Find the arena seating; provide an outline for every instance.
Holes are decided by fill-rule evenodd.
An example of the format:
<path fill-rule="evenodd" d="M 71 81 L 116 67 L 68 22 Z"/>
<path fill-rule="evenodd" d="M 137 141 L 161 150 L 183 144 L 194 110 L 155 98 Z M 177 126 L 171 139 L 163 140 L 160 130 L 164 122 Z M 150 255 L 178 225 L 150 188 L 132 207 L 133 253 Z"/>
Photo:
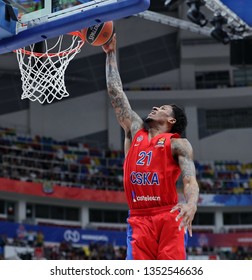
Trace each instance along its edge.
<path fill-rule="evenodd" d="M 122 171 L 123 157 L 121 151 L 116 151 L 102 150 L 79 143 L 73 143 L 59 142 L 50 138 L 35 136 L 37 137 L 23 136 L 17 135 L 13 129 L 2 129 L 0 139 L 1 161 L 1 176 L 18 180 L 40 182 L 45 180 L 49 180 L 58 185 L 83 188 L 89 188 L 107 190 L 122 190 Z"/>
<path fill-rule="evenodd" d="M 0 142 L 1 160 L 0 158 L 1 171 L 0 176 L 18 180 L 37 182 L 50 181 L 57 185 L 64 186 L 82 188 L 88 188 L 104 190 L 114 190 L 123 191 L 123 186 L 122 181 L 123 177 L 122 170 L 124 156 L 122 151 L 113 151 L 101 149 L 86 144 L 73 142 L 60 142 L 48 137 L 38 136 L 32 137 L 29 135 L 19 135 L 14 129 L 2 128 L 0 131 Z M 199 182 L 201 193 L 234 194 L 252 194 L 252 162 L 248 163 L 242 163 L 238 161 L 195 161 L 198 182 Z"/>

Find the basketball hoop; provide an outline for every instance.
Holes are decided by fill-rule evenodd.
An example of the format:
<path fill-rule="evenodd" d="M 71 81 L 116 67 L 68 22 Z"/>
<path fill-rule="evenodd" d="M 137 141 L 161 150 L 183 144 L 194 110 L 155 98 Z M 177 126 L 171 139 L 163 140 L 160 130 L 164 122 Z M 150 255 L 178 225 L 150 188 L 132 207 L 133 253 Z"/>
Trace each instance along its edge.
<path fill-rule="evenodd" d="M 59 36 L 56 42 L 52 43 L 44 39 L 44 52 L 36 52 L 35 44 L 22 48 L 16 50 L 17 58 L 21 74 L 22 86 L 23 91 L 21 99 L 25 99 L 27 98 L 32 101 L 38 101 L 42 104 L 45 102 L 50 103 L 55 99 L 60 100 L 64 97 L 68 97 L 69 95 L 66 88 L 64 79 L 65 71 L 69 63 L 81 49 L 85 41 L 85 39 L 82 33 L 78 31 Z M 69 38 L 66 40 L 66 36 Z"/>

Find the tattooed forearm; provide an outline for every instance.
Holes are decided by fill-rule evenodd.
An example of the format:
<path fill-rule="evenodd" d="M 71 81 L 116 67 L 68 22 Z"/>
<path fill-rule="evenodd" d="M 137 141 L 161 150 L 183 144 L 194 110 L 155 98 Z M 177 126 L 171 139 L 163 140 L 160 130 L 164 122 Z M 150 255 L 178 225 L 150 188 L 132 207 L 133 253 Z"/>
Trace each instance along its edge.
<path fill-rule="evenodd" d="M 198 200 L 199 190 L 197 182 L 195 176 L 195 167 L 193 161 L 188 158 L 184 157 L 186 158 L 181 157 L 183 158 L 180 161 L 181 171 L 182 177 L 184 184 L 184 193 L 187 203 L 194 204 L 196 205 Z"/>
<path fill-rule="evenodd" d="M 115 98 L 122 95 L 123 93 L 123 89 L 121 80 L 117 65 L 116 60 L 116 54 L 113 52 L 107 54 L 106 67 L 106 77 L 108 90 L 111 97 L 112 99 L 113 97 Z"/>
<path fill-rule="evenodd" d="M 127 119 L 129 119 L 131 115 L 131 107 L 125 94 L 123 90 L 121 79 L 118 70 L 116 60 L 116 55 L 114 52 L 110 52 L 107 56 L 106 65 L 106 72 L 107 84 L 108 92 L 111 102 L 112 105 L 115 110 L 116 115 L 119 122 L 122 123 Z"/>
<path fill-rule="evenodd" d="M 122 84 L 116 61 L 116 52 L 110 52 L 107 54 L 106 67 L 106 76 L 108 92 L 110 99 L 116 115 L 117 119 L 122 127 L 127 130 L 130 130 L 131 134 L 131 139 L 137 131 L 138 131 L 142 124 L 142 119 L 132 110 L 126 94 L 124 93 Z"/>
<path fill-rule="evenodd" d="M 199 189 L 198 184 L 196 178 L 195 166 L 193 160 L 193 155 L 192 148 L 190 144 L 187 140 L 183 139 L 179 139 L 172 142 L 172 147 L 173 155 L 175 155 L 178 160 L 180 168 L 181 168 L 181 173 L 184 186 L 184 193 L 187 203 L 196 205 L 198 201 L 199 191 Z"/>
<path fill-rule="evenodd" d="M 197 183 L 195 179 L 195 182 L 191 182 L 185 185 L 184 188 L 184 195 L 187 203 L 197 205 L 198 200 L 199 196 L 199 188 Z"/>
<path fill-rule="evenodd" d="M 113 52 L 107 54 L 106 68 L 107 82 L 108 88 L 114 89 L 122 90 L 122 84 L 118 69 L 116 61 L 116 54 Z"/>

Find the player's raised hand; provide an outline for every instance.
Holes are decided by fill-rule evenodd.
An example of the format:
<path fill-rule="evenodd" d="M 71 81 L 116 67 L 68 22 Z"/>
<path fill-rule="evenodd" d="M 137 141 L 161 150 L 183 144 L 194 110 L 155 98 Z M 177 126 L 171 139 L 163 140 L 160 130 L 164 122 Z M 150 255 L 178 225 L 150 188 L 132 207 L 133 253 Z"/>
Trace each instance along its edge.
<path fill-rule="evenodd" d="M 107 53 L 112 52 L 116 50 L 116 34 L 114 34 L 111 40 L 106 44 L 102 46 L 102 47 L 106 54 Z"/>

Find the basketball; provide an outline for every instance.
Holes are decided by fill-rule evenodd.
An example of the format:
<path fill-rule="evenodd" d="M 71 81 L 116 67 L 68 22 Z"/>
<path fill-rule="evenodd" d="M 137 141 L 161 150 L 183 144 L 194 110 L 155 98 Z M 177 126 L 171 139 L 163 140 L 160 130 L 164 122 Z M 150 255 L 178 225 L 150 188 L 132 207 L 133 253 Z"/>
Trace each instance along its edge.
<path fill-rule="evenodd" d="M 104 45 L 109 42 L 109 41 L 112 37 L 114 33 L 114 25 L 113 21 L 110 21 L 106 22 L 89 27 L 83 30 L 83 33 L 85 37 L 85 41 L 93 46 L 100 46 Z"/>

